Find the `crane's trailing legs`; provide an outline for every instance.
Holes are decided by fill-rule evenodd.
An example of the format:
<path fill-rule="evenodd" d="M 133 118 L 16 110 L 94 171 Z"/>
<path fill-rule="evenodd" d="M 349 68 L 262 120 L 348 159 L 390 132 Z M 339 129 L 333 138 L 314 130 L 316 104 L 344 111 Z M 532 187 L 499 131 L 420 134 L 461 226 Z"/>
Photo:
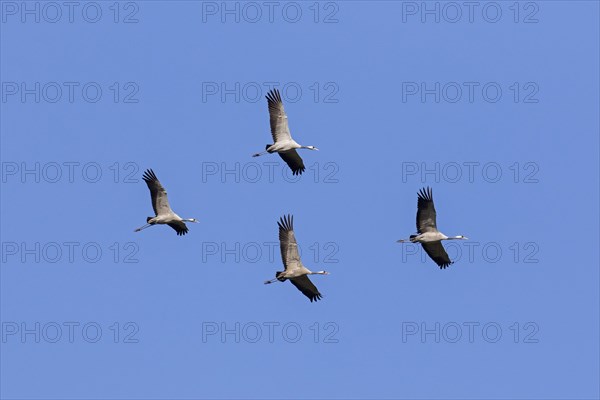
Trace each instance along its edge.
<path fill-rule="evenodd" d="M 270 284 L 276 282 L 274 281 L 279 281 L 283 282 L 287 279 L 283 276 L 285 272 L 281 271 L 277 271 L 276 273 L 276 277 L 274 279 L 265 281 L 264 284 Z"/>
<path fill-rule="evenodd" d="M 274 146 L 271 144 L 267 144 L 265 147 L 265 151 L 258 153 L 253 154 L 252 157 L 257 157 L 271 152 L 268 151 L 271 146 Z"/>
<path fill-rule="evenodd" d="M 151 220 L 155 219 L 152 217 L 147 217 L 147 224 L 141 227 L 134 230 L 134 232 L 138 232 L 149 227 L 156 224 L 154 223 L 156 222 L 152 223 Z"/>
<path fill-rule="evenodd" d="M 134 232 L 138 232 L 149 227 L 153 225 L 154 224 L 147 224 L 143 226 L 134 230 Z"/>

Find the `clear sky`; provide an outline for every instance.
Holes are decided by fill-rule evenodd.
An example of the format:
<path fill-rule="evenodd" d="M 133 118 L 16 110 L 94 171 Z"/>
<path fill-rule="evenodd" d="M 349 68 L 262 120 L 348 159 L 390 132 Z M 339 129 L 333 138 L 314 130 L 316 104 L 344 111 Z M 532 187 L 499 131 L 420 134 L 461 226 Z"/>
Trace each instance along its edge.
<path fill-rule="evenodd" d="M 481 2 L 230 2 L 163 1 L 46 3 L 1 1 L 1 113 L 1 398 L 184 398 L 555 398 L 599 398 L 599 7 L 596 1 Z M 311 277 L 324 299 L 313 304 L 288 282 L 263 286 L 281 268 L 276 220 L 292 212 L 304 263 L 313 270 L 328 270 L 331 275 Z M 280 88 L 294 138 L 321 151 L 301 150 L 307 170 L 296 182 L 278 156 L 250 157 L 271 141 L 265 95 L 270 87 Z M 417 190 L 432 186 L 440 230 L 448 235 L 466 235 L 471 240 L 445 243 L 455 264 L 442 271 L 414 245 L 394 242 L 415 232 Z M 183 238 L 164 225 L 133 233 L 152 214 L 149 193 L 140 175 L 151 167 L 168 191 L 172 208 L 183 217 L 200 219 Z"/>

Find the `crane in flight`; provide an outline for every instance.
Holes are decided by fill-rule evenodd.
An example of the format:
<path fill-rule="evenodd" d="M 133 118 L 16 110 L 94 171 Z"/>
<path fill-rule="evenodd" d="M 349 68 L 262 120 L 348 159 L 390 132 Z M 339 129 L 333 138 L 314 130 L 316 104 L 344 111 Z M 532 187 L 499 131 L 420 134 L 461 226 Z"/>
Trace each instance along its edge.
<path fill-rule="evenodd" d="M 321 299 L 321 294 L 313 283 L 309 280 L 308 275 L 329 275 L 328 271 L 319 271 L 313 272 L 306 268 L 301 262 L 293 228 L 293 216 L 290 215 L 281 217 L 278 222 L 280 247 L 282 259 L 286 271 L 276 271 L 276 278 L 263 282 L 267 285 L 277 281 L 283 282 L 288 280 L 306 296 L 312 302 Z"/>
<path fill-rule="evenodd" d="M 147 217 L 147 224 L 134 230 L 137 232 L 156 224 L 166 224 L 173 228 L 179 236 L 185 235 L 189 230 L 184 222 L 190 222 L 197 223 L 198 221 L 194 218 L 184 219 L 174 213 L 170 207 L 167 196 L 167 192 L 158 179 L 152 169 L 147 169 L 143 175 L 143 179 L 146 183 L 150 191 L 152 204 L 155 213 L 155 217 Z"/>
<path fill-rule="evenodd" d="M 298 154 L 296 149 L 320 150 L 314 146 L 302 146 L 292 139 L 288 124 L 288 118 L 285 112 L 282 100 L 278 89 L 271 89 L 266 96 L 268 103 L 268 107 L 270 118 L 270 125 L 274 144 L 267 144 L 264 152 L 254 154 L 253 157 L 257 157 L 267 153 L 272 153 L 276 152 L 286 163 L 292 171 L 293 175 L 299 175 L 303 173 L 305 168 L 302 158 Z"/>
<path fill-rule="evenodd" d="M 453 264 L 441 243 L 442 240 L 465 240 L 469 238 L 461 235 L 449 237 L 438 231 L 436 223 L 436 215 L 431 188 L 427 187 L 420 190 L 418 194 L 417 214 L 416 221 L 418 235 L 410 235 L 409 239 L 398 240 L 399 243 L 409 242 L 416 243 L 420 243 L 427 254 L 442 270 L 452 264 Z"/>

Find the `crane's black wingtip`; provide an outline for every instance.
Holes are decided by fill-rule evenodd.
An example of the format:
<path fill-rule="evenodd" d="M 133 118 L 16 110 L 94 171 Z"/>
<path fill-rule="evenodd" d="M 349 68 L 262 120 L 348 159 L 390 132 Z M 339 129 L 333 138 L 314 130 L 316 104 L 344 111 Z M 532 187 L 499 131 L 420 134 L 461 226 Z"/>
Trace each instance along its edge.
<path fill-rule="evenodd" d="M 277 223 L 278 223 L 279 228 L 285 231 L 288 231 L 293 230 L 293 215 L 291 214 L 286 214 L 288 215 L 283 215 Z"/>
<path fill-rule="evenodd" d="M 419 200 L 432 201 L 433 201 L 432 190 L 430 187 L 424 187 L 419 190 L 418 195 Z"/>
<path fill-rule="evenodd" d="M 292 172 L 293 176 L 299 176 L 305 171 L 305 167 L 303 166 L 300 167 L 295 169 L 292 169 Z"/>
<path fill-rule="evenodd" d="M 308 296 L 312 304 L 313 300 L 315 302 L 322 299 L 322 295 L 319 293 L 316 294 L 312 296 Z"/>
<path fill-rule="evenodd" d="M 269 104 L 270 103 L 282 103 L 282 101 L 279 90 L 275 88 L 269 91 L 265 97 L 267 98 Z"/>
<path fill-rule="evenodd" d="M 156 175 L 152 169 L 146 169 L 146 170 L 143 175 L 143 179 L 145 182 L 149 182 L 156 181 L 158 180 Z"/>
<path fill-rule="evenodd" d="M 440 269 L 445 269 L 451 265 L 454 264 L 454 261 L 450 261 L 450 262 L 443 263 L 439 263 L 438 265 Z"/>
<path fill-rule="evenodd" d="M 176 223 L 169 223 L 168 225 L 176 231 L 177 236 L 182 236 L 186 235 L 189 231 L 189 229 L 185 224 L 184 222 L 183 227 Z"/>

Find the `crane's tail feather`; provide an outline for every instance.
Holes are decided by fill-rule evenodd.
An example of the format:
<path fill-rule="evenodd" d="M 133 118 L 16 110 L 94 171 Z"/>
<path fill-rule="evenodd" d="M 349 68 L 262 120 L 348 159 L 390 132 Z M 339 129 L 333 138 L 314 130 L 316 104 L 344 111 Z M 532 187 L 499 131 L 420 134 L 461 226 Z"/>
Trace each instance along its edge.
<path fill-rule="evenodd" d="M 272 144 L 268 144 L 265 146 L 265 150 L 268 150 L 269 147 L 273 145 Z"/>
<path fill-rule="evenodd" d="M 147 223 L 149 223 L 149 221 L 154 217 L 147 217 Z"/>
<path fill-rule="evenodd" d="M 280 281 L 281 282 L 283 282 L 287 279 L 283 277 L 282 278 L 283 271 L 277 271 L 276 274 L 276 279 Z"/>
<path fill-rule="evenodd" d="M 398 243 L 402 243 L 411 242 L 413 243 L 417 241 L 414 239 L 418 237 L 418 235 L 410 235 L 408 239 L 405 239 L 397 240 Z"/>

